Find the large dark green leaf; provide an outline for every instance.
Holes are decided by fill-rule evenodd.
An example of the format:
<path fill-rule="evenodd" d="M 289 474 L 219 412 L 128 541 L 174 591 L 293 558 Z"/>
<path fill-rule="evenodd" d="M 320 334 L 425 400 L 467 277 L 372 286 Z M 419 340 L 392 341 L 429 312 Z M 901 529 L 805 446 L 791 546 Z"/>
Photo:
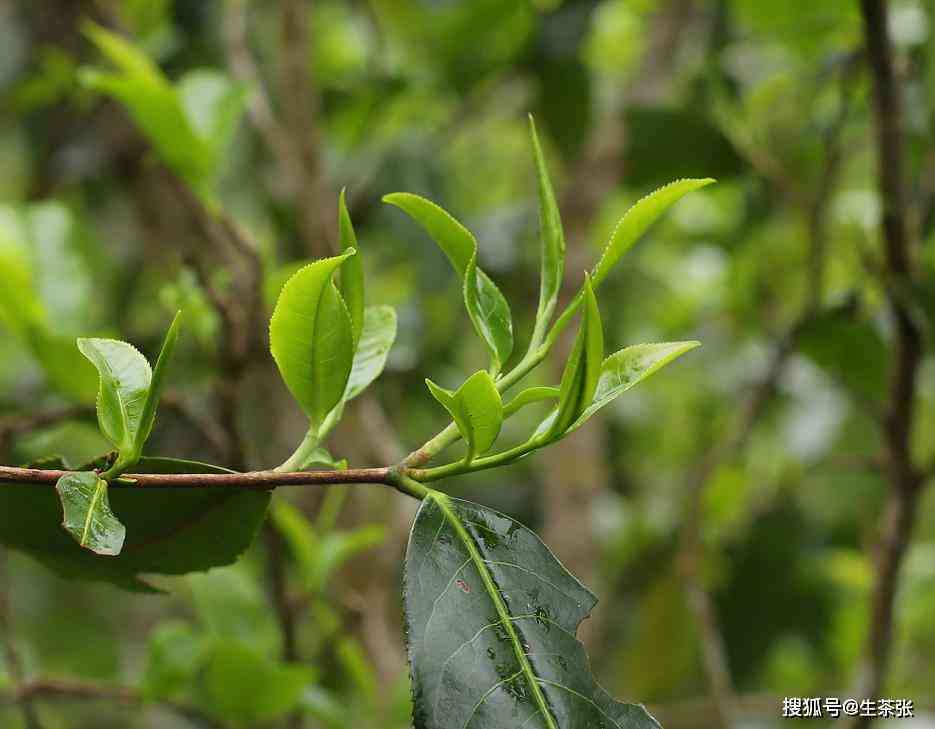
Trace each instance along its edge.
<path fill-rule="evenodd" d="M 408 646 L 413 683 L 415 729 L 658 729 L 659 725 L 641 706 L 616 702 L 593 678 L 584 649 L 574 636 L 578 626 L 595 605 L 597 599 L 568 572 L 534 533 L 508 517 L 475 504 L 431 492 L 423 502 L 412 531 L 405 561 L 405 600 Z"/>
<path fill-rule="evenodd" d="M 121 554 L 115 557 L 101 557 L 84 550 L 61 528 L 62 510 L 55 489 L 36 485 L 0 483 L 0 544 L 25 552 L 63 577 L 103 581 L 133 590 L 144 591 L 153 589 L 139 578 L 146 574 L 178 575 L 233 563 L 250 544 L 265 514 L 270 496 L 268 492 L 221 489 L 169 489 L 129 486 L 109 489 L 111 510 L 126 527 L 127 533 Z M 144 458 L 134 471 L 155 473 L 192 472 L 227 472 L 220 467 L 174 459 Z"/>

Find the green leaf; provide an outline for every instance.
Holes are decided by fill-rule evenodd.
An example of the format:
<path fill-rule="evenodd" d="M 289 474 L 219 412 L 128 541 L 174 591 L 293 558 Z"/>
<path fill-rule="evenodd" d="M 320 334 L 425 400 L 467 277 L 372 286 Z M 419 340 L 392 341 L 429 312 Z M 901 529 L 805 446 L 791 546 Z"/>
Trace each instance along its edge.
<path fill-rule="evenodd" d="M 315 426 L 320 425 L 329 412 L 342 400 L 352 367 L 354 352 L 352 321 L 347 307 L 333 282 L 334 272 L 355 252 L 351 250 L 338 256 L 313 262 L 297 272 L 284 286 L 270 321 L 270 349 L 287 387 Z"/>
<path fill-rule="evenodd" d="M 702 345 L 697 341 L 637 344 L 623 349 L 607 357 L 602 364 L 600 376 L 593 401 L 571 427 L 569 432 L 578 428 L 596 412 L 614 400 L 621 394 L 644 380 L 667 364 L 689 351 Z"/>
<path fill-rule="evenodd" d="M 347 304 L 351 319 L 355 352 L 365 324 L 364 319 L 365 288 L 363 262 L 359 254 L 357 238 L 346 205 L 346 191 L 342 189 L 339 199 L 339 226 L 342 250 L 347 251 L 358 251 L 358 255 L 351 256 L 342 267 L 340 280 L 342 296 Z"/>
<path fill-rule="evenodd" d="M 104 559 L 82 548 L 60 528 L 62 509 L 56 491 L 19 483 L 0 484 L 0 544 L 27 554 L 64 578 L 103 581 L 134 591 L 152 591 L 152 587 L 140 578 L 147 574 L 180 575 L 233 563 L 251 543 L 265 515 L 270 496 L 269 492 L 222 489 L 183 489 L 112 485 L 108 491 L 111 506 L 126 528 L 126 538 L 120 555 Z M 133 471 L 141 473 L 231 473 L 227 469 L 191 461 L 143 457 Z"/>
<path fill-rule="evenodd" d="M 677 180 L 658 189 L 641 199 L 631 207 L 617 225 L 611 237 L 591 275 L 593 287 L 598 287 L 624 254 L 668 208 L 687 194 L 713 183 L 713 178 Z"/>
<path fill-rule="evenodd" d="M 535 331 L 543 334 L 554 312 L 561 286 L 564 267 L 565 249 L 565 240 L 559 210 L 539 141 L 533 117 L 529 115 L 530 130 L 536 166 L 539 196 L 539 213 L 542 250 L 541 256 L 540 295 L 536 318 Z"/>
<path fill-rule="evenodd" d="M 476 266 L 477 242 L 472 233 L 439 206 L 419 196 L 408 193 L 395 193 L 384 196 L 383 201 L 401 209 L 416 221 L 442 249 L 456 271 L 464 280 L 464 293 L 466 309 L 475 329 L 486 345 L 490 353 L 492 372 L 498 373 L 511 354 L 513 346 L 512 318 L 509 306 L 501 292 L 485 273 Z"/>
<path fill-rule="evenodd" d="M 593 400 L 601 371 L 601 365 L 603 357 L 603 333 L 599 309 L 589 276 L 586 276 L 584 288 L 585 302 L 579 330 L 574 347 L 565 367 L 561 381 L 559 401 L 555 418 L 545 436 L 547 441 L 561 437 L 571 424 L 575 422 Z"/>
<path fill-rule="evenodd" d="M 385 538 L 385 529 L 379 525 L 368 525 L 352 530 L 329 531 L 323 532 L 315 528 L 300 510 L 289 502 L 279 500 L 275 503 L 272 512 L 273 519 L 289 546 L 301 571 L 305 588 L 316 593 L 324 589 L 337 569 L 353 557 L 382 543 Z"/>
<path fill-rule="evenodd" d="M 178 311 L 165 336 L 152 376 L 151 383 L 148 390 L 141 418 L 141 425 L 135 439 L 133 450 L 133 460 L 137 459 L 142 452 L 144 445 L 152 430 L 161 393 L 163 389 L 166 371 L 171 360 L 177 343 L 182 311 Z"/>
<path fill-rule="evenodd" d="M 188 624 L 175 621 L 160 623 L 151 633 L 148 640 L 146 664 L 141 682 L 142 695 L 149 701 L 167 700 L 188 694 L 204 661 L 205 655 L 204 639 Z"/>
<path fill-rule="evenodd" d="M 305 687 L 312 682 L 314 676 L 308 668 L 278 664 L 239 642 L 218 641 L 214 646 L 204 667 L 203 681 L 206 702 L 214 714 L 238 727 L 252 727 L 279 719 L 298 707 Z"/>
<path fill-rule="evenodd" d="M 654 719 L 640 706 L 617 702 L 594 681 L 584 647 L 574 638 L 578 626 L 596 604 L 596 598 L 567 572 L 535 534 L 506 516 L 477 505 L 432 492 L 424 500 L 412 529 L 405 561 L 404 591 L 408 648 L 413 684 L 415 729 L 501 729 L 508 726 L 529 729 L 571 729 L 579 727 L 615 727 L 621 729 L 660 729 Z"/>
<path fill-rule="evenodd" d="M 85 23 L 84 33 L 116 69 L 117 73 L 93 69 L 82 69 L 79 77 L 87 87 L 113 97 L 120 101 L 166 163 L 188 182 L 198 193 L 205 194 L 207 181 L 211 173 L 212 154 L 204 140 L 199 136 L 191 123 L 176 89 L 149 58 L 129 41 L 93 23 Z"/>
<path fill-rule="evenodd" d="M 186 74 L 180 79 L 176 88 L 179 99 L 189 123 L 195 134 L 202 142 L 206 159 L 206 170 L 215 177 L 221 169 L 225 153 L 244 111 L 248 97 L 248 89 L 246 85 L 232 79 L 225 74 L 211 69 L 199 69 Z"/>
<path fill-rule="evenodd" d="M 397 331 L 397 319 L 395 310 L 391 306 L 381 305 L 364 309 L 363 326 L 344 395 L 344 401 L 352 400 L 377 379 L 384 369 L 389 352 L 395 340 Z"/>
<path fill-rule="evenodd" d="M 468 447 L 466 462 L 472 461 L 476 456 L 485 452 L 493 445 L 500 431 L 503 420 L 503 411 L 501 397 L 489 373 L 483 370 L 477 372 L 470 377 L 454 392 L 447 390 L 426 379 L 426 383 L 432 395 L 451 415 Z"/>
<path fill-rule="evenodd" d="M 503 410 L 504 418 L 509 417 L 527 405 L 530 404 L 550 399 L 558 399 L 562 391 L 557 387 L 540 386 L 525 389 L 504 406 Z"/>
<path fill-rule="evenodd" d="M 56 485 L 64 513 L 63 526 L 79 545 L 99 555 L 115 556 L 120 554 L 126 535 L 126 528 L 115 516 L 111 510 L 108 498 L 108 484 L 94 472 L 74 472 L 61 477 Z"/>
<path fill-rule="evenodd" d="M 97 400 L 97 414 L 101 431 L 121 453 L 131 453 L 144 427 L 143 417 L 152 378 L 152 372 L 149 362 L 136 348 L 125 342 L 110 339 L 90 338 L 78 338 L 77 342 L 78 350 L 95 366 L 99 374 L 99 386 Z"/>

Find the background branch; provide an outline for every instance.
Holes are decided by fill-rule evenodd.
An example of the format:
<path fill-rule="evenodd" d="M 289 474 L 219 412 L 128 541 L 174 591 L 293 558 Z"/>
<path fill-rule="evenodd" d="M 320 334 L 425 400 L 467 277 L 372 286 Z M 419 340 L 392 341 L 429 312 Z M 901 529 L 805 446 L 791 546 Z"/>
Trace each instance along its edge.
<path fill-rule="evenodd" d="M 884 285 L 894 332 L 887 403 L 883 424 L 888 494 L 881 539 L 876 557 L 876 580 L 872 595 L 870 625 L 864 661 L 859 672 L 857 691 L 858 696 L 876 698 L 883 689 L 892 649 L 894 609 L 902 564 L 912 537 L 923 479 L 913 460 L 911 442 L 915 419 L 917 376 L 923 353 L 922 335 L 898 291 L 912 279 L 912 259 L 904 191 L 901 93 L 896 81 L 887 21 L 887 4 L 882 0 L 861 0 L 867 60 L 871 71 L 879 188 L 883 208 L 882 233 L 885 266 Z M 853 727 L 867 727 L 872 720 L 858 717 L 852 723 Z"/>

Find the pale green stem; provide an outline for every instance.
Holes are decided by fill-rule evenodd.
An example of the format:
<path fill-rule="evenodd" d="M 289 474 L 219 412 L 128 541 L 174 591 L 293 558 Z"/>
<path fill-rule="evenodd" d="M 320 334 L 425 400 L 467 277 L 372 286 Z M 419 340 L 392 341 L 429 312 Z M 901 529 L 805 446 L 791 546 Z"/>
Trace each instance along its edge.
<path fill-rule="evenodd" d="M 560 334 L 577 310 L 583 297 L 579 294 L 566 308 L 556 321 L 542 345 L 536 348 L 532 347 L 514 368 L 495 383 L 499 392 L 504 393 L 520 381 L 543 361 Z M 450 423 L 446 428 L 404 459 L 401 465 L 405 467 L 415 467 L 424 465 L 446 448 L 459 440 L 461 436 L 455 423 Z M 472 463 L 474 465 L 488 459 L 481 459 Z M 431 472 L 436 469 L 426 469 Z"/>
<path fill-rule="evenodd" d="M 318 429 L 314 427 L 310 427 L 303 440 L 292 455 L 285 461 L 273 470 L 277 472 L 289 472 L 300 471 L 305 465 L 312 454 L 319 444 Z"/>
<path fill-rule="evenodd" d="M 476 459 L 468 463 L 461 461 L 427 469 L 411 469 L 407 471 L 408 475 L 419 482 L 430 482 L 451 476 L 485 470 L 508 464 L 531 452 L 540 448 L 546 443 L 538 437 L 500 453 Z"/>

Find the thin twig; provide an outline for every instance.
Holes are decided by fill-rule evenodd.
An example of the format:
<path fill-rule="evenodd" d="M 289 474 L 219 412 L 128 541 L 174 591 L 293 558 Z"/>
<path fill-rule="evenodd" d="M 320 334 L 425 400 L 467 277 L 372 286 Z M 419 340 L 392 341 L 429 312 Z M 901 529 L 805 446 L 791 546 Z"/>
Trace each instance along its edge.
<path fill-rule="evenodd" d="M 900 92 L 894 75 L 892 52 L 887 23 L 887 6 L 883 0 L 861 0 L 867 60 L 871 71 L 878 162 L 878 181 L 883 207 L 882 229 L 885 267 L 884 283 L 894 332 L 894 343 L 883 432 L 888 486 L 888 500 L 876 564 L 876 580 L 871 601 L 871 618 L 865 658 L 859 673 L 857 695 L 864 697 L 877 697 L 883 688 L 892 651 L 894 608 L 902 564 L 912 537 L 924 478 L 912 459 L 911 446 L 915 417 L 917 378 L 923 352 L 923 338 L 899 292 L 912 275 L 911 246 L 908 232 L 902 163 L 903 149 Z M 854 729 L 862 729 L 872 723 L 870 718 L 858 717 L 851 724 Z"/>
<path fill-rule="evenodd" d="M 25 683 L 12 690 L 0 691 L 0 704 L 20 704 L 24 701 L 75 700 L 110 701 L 139 708 L 147 702 L 139 690 L 133 687 L 57 679 L 40 679 Z M 207 729 L 224 729 L 224 725 L 194 706 L 176 701 L 162 700 L 154 703 Z"/>
<path fill-rule="evenodd" d="M 326 471 L 292 472 L 262 471 L 239 473 L 146 474 L 126 474 L 111 484 L 115 487 L 192 488 L 221 488 L 266 490 L 284 486 L 302 486 L 340 484 L 381 484 L 392 485 L 393 478 L 392 469 L 385 467 Z M 72 471 L 35 469 L 7 466 L 0 466 L 0 487 L 14 483 L 41 486 L 53 485 L 63 476 Z"/>
<path fill-rule="evenodd" d="M 22 665 L 13 634 L 13 624 L 12 607 L 8 596 L 12 594 L 8 584 L 9 580 L 7 565 L 6 552 L 0 552 L 0 598 L 0 637 L 7 666 L 7 671 L 15 686 L 22 686 L 24 678 Z M 15 702 L 22 716 L 25 729 L 43 729 L 36 707 L 29 696 L 18 696 Z"/>

